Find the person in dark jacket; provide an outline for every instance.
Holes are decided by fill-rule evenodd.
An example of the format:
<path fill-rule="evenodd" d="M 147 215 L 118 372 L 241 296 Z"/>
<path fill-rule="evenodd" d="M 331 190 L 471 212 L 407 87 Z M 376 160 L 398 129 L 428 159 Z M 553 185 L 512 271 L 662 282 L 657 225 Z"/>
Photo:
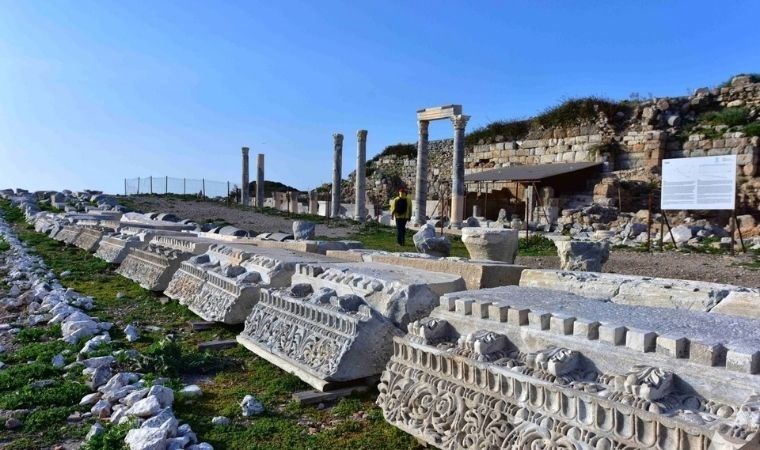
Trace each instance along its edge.
<path fill-rule="evenodd" d="M 402 246 L 405 244 L 405 233 L 406 225 L 412 214 L 412 203 L 410 198 L 406 194 L 406 189 L 402 186 L 399 190 L 399 195 L 391 200 L 390 205 L 391 216 L 395 219 L 397 234 L 397 243 Z"/>

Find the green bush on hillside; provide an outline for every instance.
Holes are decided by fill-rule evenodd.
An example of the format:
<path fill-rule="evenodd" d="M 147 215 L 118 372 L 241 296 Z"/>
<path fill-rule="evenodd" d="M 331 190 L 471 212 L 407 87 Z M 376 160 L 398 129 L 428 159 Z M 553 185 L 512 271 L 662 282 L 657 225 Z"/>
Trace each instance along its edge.
<path fill-rule="evenodd" d="M 530 120 L 514 120 L 510 121 L 499 121 L 491 123 L 483 127 L 474 130 L 465 137 L 466 145 L 477 145 L 481 139 L 495 138 L 497 136 L 501 136 L 506 140 L 516 140 L 521 139 L 527 136 L 530 130 L 531 124 Z"/>
<path fill-rule="evenodd" d="M 749 122 L 749 112 L 744 108 L 726 108 L 719 111 L 711 111 L 700 115 L 698 122 L 714 125 L 726 125 L 730 127 L 744 125 Z"/>

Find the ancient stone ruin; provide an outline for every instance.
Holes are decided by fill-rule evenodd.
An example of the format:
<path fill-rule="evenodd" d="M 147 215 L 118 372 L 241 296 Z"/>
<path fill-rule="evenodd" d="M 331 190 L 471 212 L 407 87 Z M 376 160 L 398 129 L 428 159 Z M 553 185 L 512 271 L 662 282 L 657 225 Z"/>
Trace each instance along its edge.
<path fill-rule="evenodd" d="M 537 270 L 513 264 L 517 231 L 494 228 L 463 228 L 471 259 L 357 249 L 354 242 L 295 240 L 283 233 L 251 237 L 232 226 L 209 231 L 156 214 L 49 213 L 36 211 L 29 195 L 12 196 L 34 228 L 120 265 L 117 271 L 150 289 L 177 300 L 204 320 L 244 325 L 236 341 L 257 355 L 298 377 L 319 391 L 333 392 L 349 386 L 379 384 L 377 401 L 387 422 L 438 448 L 708 449 L 760 449 L 760 377 L 759 290 L 723 284 L 594 272 L 586 257 L 571 270 Z"/>

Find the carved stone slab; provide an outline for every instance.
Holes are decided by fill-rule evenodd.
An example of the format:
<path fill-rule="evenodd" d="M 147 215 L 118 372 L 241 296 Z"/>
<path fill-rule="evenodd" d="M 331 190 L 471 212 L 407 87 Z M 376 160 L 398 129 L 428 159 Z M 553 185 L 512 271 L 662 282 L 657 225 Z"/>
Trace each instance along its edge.
<path fill-rule="evenodd" d="M 370 262 L 361 264 L 351 263 L 344 263 L 317 265 L 300 263 L 293 277 L 292 284 L 303 283 L 311 284 L 315 289 L 326 287 L 334 290 L 340 295 L 359 295 L 373 308 L 393 322 L 398 328 L 404 329 L 409 322 L 426 316 L 438 303 L 438 298 L 445 293 L 465 290 L 465 283 L 461 276 L 387 264 Z"/>
<path fill-rule="evenodd" d="M 88 252 L 94 252 L 97 248 L 102 238 L 107 235 L 113 233 L 113 229 L 102 227 L 82 227 L 81 231 L 73 241 L 73 245 L 74 245 Z"/>
<path fill-rule="evenodd" d="M 207 252 L 183 262 L 165 291 L 166 295 L 179 301 L 205 320 L 234 324 L 243 323 L 254 305 L 259 300 L 259 292 L 262 287 L 276 288 L 289 286 L 293 274 L 298 263 L 310 263 L 329 262 L 334 260 L 320 255 L 303 253 L 282 249 L 262 248 L 250 245 L 240 246 L 217 244 L 210 246 Z"/>
<path fill-rule="evenodd" d="M 348 261 L 361 262 L 361 261 L 374 262 L 411 267 L 430 271 L 447 273 L 461 276 L 465 281 L 467 289 L 476 289 L 519 284 L 520 274 L 526 268 L 522 266 L 495 261 L 475 261 L 468 259 L 452 257 L 441 258 L 419 253 L 395 253 L 372 250 L 350 250 L 348 251 L 328 251 L 327 255 Z"/>
<path fill-rule="evenodd" d="M 130 248 L 145 248 L 153 237 L 160 235 L 173 236 L 181 236 L 186 237 L 195 235 L 185 232 L 181 232 L 149 229 L 133 227 L 122 227 L 116 233 L 102 238 L 94 255 L 108 262 L 119 264 L 125 259 Z"/>
<path fill-rule="evenodd" d="M 446 294 L 430 317 L 411 323 L 406 337 L 394 339 L 394 354 L 382 376 L 377 403 L 390 423 L 439 448 L 517 448 L 623 449 L 631 448 L 680 449 L 751 449 L 760 445 L 758 434 L 758 403 L 753 396 L 760 386 L 760 376 L 750 362 L 760 347 L 756 321 L 687 311 L 673 316 L 672 310 L 621 305 L 543 289 L 508 286 L 501 288 Z M 719 348 L 732 349 L 743 363 L 731 367 L 730 359 L 713 358 L 709 364 L 706 352 L 717 352 Z M 674 342 L 686 343 L 687 354 L 671 354 L 668 347 Z"/>
<path fill-rule="evenodd" d="M 214 241 L 193 237 L 155 236 L 145 249 L 129 248 L 127 256 L 116 271 L 122 275 L 136 282 L 146 289 L 157 291 L 162 291 L 166 289 L 175 272 L 179 269 L 181 263 L 194 255 L 205 252 Z"/>
<path fill-rule="evenodd" d="M 392 352 L 392 337 L 402 334 L 396 327 L 356 295 L 339 295 L 333 289 L 321 288 L 315 292 L 310 285 L 302 284 L 289 289 L 261 289 L 261 298 L 246 321 L 244 330 L 237 338 L 238 342 L 268 361 L 294 374 L 317 389 L 324 391 L 337 384 L 378 375 L 383 369 Z"/>
<path fill-rule="evenodd" d="M 595 298 L 609 299 L 616 303 L 645 306 L 705 311 L 710 311 L 732 292 L 745 292 L 755 297 L 760 305 L 760 294 L 755 290 L 732 285 L 688 280 L 657 278 L 628 275 L 557 270 L 549 270 L 527 269 L 521 275 L 520 286 L 545 288 L 564 291 Z M 741 310 L 726 308 L 725 313 L 734 314 Z"/>

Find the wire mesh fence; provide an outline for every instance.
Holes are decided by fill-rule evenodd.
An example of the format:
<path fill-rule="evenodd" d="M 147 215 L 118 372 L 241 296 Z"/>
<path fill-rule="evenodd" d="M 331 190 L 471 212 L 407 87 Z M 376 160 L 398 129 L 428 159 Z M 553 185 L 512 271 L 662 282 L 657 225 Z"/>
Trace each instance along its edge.
<path fill-rule="evenodd" d="M 180 178 L 165 176 L 146 176 L 148 177 L 124 178 L 124 195 L 151 194 L 165 194 L 194 195 L 211 198 L 224 198 L 235 192 L 239 186 L 228 181 L 220 181 L 204 179 Z"/>

